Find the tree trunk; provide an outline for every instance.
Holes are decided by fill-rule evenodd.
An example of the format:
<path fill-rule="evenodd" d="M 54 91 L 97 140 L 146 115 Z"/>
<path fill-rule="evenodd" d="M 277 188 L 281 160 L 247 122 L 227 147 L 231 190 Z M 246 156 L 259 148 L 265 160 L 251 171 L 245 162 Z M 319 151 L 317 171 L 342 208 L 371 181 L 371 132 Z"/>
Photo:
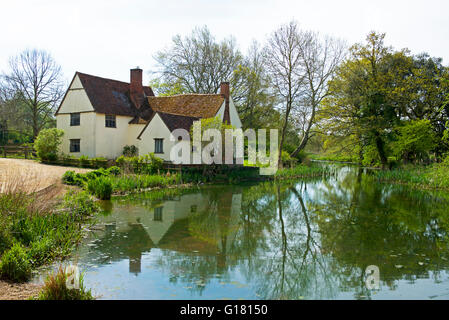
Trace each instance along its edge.
<path fill-rule="evenodd" d="M 380 135 L 376 130 L 375 137 L 375 141 L 377 150 L 381 161 L 382 167 L 383 168 L 385 169 L 386 168 L 388 164 L 388 160 L 385 153 L 384 142 L 380 136 Z"/>
<path fill-rule="evenodd" d="M 305 148 L 307 144 L 309 139 L 309 135 L 312 125 L 314 121 L 317 106 L 317 103 L 313 102 L 312 103 L 312 113 L 303 137 L 300 144 L 296 150 L 291 154 L 291 157 L 296 157 L 300 151 L 301 151 Z M 312 96 L 313 101 L 315 101 L 315 94 L 313 94 L 313 98 Z"/>
<path fill-rule="evenodd" d="M 296 157 L 306 146 L 309 139 L 309 135 L 308 132 L 307 132 L 302 139 L 300 144 L 297 149 L 295 149 L 291 155 L 291 157 Z"/>
<path fill-rule="evenodd" d="M 280 143 L 279 147 L 278 162 L 278 168 L 281 169 L 283 168 L 282 157 L 282 150 L 285 137 L 286 130 L 288 123 L 288 119 L 291 107 L 291 102 L 287 102 L 287 106 L 286 113 L 285 121 L 283 127 Z"/>

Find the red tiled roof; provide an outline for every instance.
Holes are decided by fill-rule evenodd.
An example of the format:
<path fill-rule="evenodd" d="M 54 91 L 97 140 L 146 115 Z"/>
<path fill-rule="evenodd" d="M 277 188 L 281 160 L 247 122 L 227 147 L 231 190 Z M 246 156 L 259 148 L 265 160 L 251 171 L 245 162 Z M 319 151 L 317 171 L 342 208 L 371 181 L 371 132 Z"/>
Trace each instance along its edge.
<path fill-rule="evenodd" d="M 76 72 L 75 77 L 77 74 L 89 99 L 95 111 L 99 113 L 120 115 L 127 116 L 135 116 L 139 114 L 139 110 L 132 103 L 129 96 L 129 88 L 130 84 L 125 82 L 109 79 L 99 77 L 78 72 Z M 144 86 L 143 89 L 146 96 L 154 96 L 152 89 Z M 56 115 L 59 111 L 59 108 L 56 113 Z"/>
<path fill-rule="evenodd" d="M 224 97 L 220 94 L 182 94 L 184 95 L 179 95 L 164 97 L 158 97 L 152 96 L 147 98 L 150 106 L 154 111 L 200 118 L 210 118 L 215 116 L 224 102 Z"/>

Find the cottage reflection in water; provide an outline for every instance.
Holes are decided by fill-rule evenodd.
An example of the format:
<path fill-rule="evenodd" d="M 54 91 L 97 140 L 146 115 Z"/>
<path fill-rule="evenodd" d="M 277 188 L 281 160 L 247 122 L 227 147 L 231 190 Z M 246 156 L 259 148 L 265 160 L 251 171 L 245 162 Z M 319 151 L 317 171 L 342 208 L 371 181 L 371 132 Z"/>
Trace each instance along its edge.
<path fill-rule="evenodd" d="M 85 257 L 93 264 L 105 264 L 129 258 L 129 272 L 138 275 L 141 271 L 141 262 L 142 254 L 149 253 L 152 248 L 166 249 L 181 252 L 199 252 L 203 255 L 212 255 L 216 257 L 217 269 L 226 268 L 226 254 L 234 239 L 236 228 L 241 210 L 242 194 L 238 188 L 232 190 L 215 188 L 208 192 L 198 193 L 176 194 L 161 200 L 146 199 L 144 195 L 116 200 L 113 205 L 110 201 L 102 203 L 106 214 L 100 218 L 100 225 L 94 233 L 96 239 L 87 246 L 80 249 L 80 254 Z M 200 227 L 208 229 L 200 238 L 188 221 L 200 216 L 203 222 L 204 215 L 208 215 L 207 224 Z"/>

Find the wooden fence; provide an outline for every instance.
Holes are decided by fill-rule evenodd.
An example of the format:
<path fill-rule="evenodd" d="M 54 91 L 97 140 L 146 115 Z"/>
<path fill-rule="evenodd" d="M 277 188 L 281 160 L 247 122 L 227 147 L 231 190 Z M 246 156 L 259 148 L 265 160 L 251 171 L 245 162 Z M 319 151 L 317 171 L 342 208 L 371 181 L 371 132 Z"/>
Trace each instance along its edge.
<path fill-rule="evenodd" d="M 0 156 L 6 158 L 8 154 L 21 155 L 23 154 L 25 159 L 29 158 L 33 155 L 34 151 L 32 147 L 26 146 L 0 146 Z"/>

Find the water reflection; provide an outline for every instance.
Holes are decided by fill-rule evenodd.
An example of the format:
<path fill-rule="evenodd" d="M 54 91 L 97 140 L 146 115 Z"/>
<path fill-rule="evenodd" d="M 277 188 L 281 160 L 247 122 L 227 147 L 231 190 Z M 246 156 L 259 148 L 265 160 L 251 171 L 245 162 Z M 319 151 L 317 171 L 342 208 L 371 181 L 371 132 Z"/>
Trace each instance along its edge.
<path fill-rule="evenodd" d="M 274 299 L 326 299 L 419 298 L 447 298 L 449 293 L 448 273 L 448 200 L 446 195 L 376 183 L 363 169 L 344 167 L 336 168 L 331 178 L 287 183 L 264 183 L 256 185 L 222 186 L 209 186 L 197 189 L 146 194 L 118 199 L 104 203 L 105 215 L 101 217 L 98 230 L 93 230 L 77 253 L 77 261 L 88 270 L 85 281 L 106 298 L 153 298 L 216 299 L 225 298 Z M 365 283 L 365 268 L 370 265 L 378 265 L 381 275 L 381 288 L 378 292 L 367 290 Z"/>

